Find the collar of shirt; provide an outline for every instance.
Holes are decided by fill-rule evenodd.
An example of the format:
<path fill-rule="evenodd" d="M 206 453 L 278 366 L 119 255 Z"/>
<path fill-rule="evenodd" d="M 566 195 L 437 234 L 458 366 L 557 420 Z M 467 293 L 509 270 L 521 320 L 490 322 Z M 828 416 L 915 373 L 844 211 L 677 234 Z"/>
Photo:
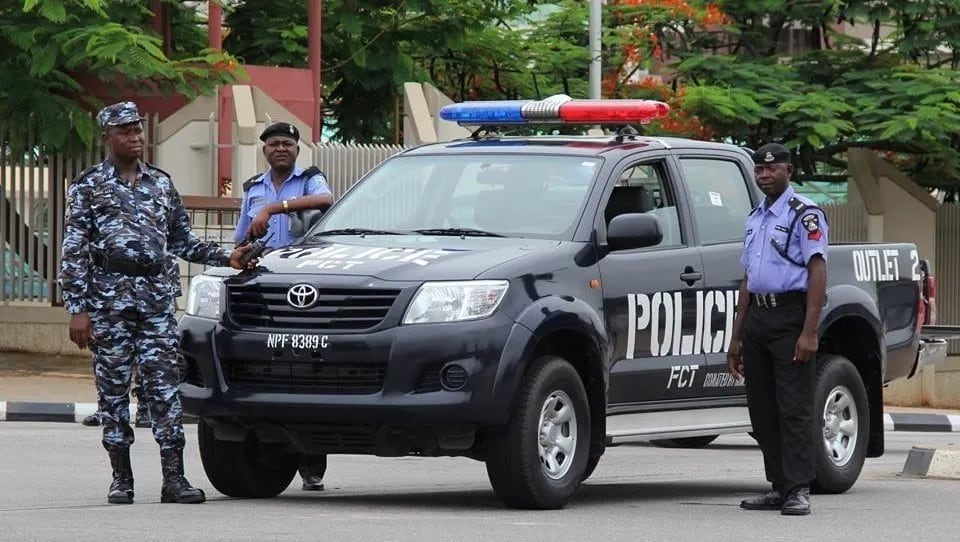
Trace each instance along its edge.
<path fill-rule="evenodd" d="M 112 160 L 108 158 L 104 160 L 102 167 L 102 171 L 106 179 L 115 178 L 122 181 L 124 180 L 118 173 L 116 165 L 112 161 Z M 138 160 L 137 165 L 137 178 L 140 179 L 152 178 L 150 171 L 142 160 Z"/>
<path fill-rule="evenodd" d="M 257 182 L 263 182 L 261 183 L 272 185 L 272 167 L 263 173 L 258 179 Z M 290 174 L 283 182 L 282 185 L 288 182 L 294 178 L 299 176 L 303 174 L 304 169 L 300 167 L 295 165 Z"/>
<path fill-rule="evenodd" d="M 771 206 L 767 207 L 767 200 L 765 197 L 760 206 L 761 215 L 769 211 L 776 216 L 779 217 L 787 210 L 789 199 L 794 196 L 794 191 L 793 187 L 788 185 L 787 189 L 779 197 Z"/>

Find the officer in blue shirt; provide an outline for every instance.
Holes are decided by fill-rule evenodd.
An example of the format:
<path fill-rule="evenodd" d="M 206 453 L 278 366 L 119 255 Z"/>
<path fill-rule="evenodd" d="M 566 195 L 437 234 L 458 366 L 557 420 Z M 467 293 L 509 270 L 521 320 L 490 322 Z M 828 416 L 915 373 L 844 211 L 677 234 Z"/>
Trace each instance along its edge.
<path fill-rule="evenodd" d="M 263 153 L 270 167 L 266 172 L 251 177 L 243 185 L 244 195 L 240 216 L 235 233 L 235 241 L 238 243 L 267 235 L 266 247 L 276 248 L 288 245 L 297 239 L 291 229 L 290 212 L 311 209 L 327 209 L 333 202 L 333 197 L 323 173 L 314 167 L 303 169 L 296 165 L 299 148 L 299 131 L 293 124 L 281 122 L 269 125 L 259 137 L 264 142 Z M 318 491 L 324 488 L 322 481 L 327 465 L 326 454 L 306 455 L 302 458 L 299 472 L 303 481 L 302 489 L 306 491 Z"/>
<path fill-rule="evenodd" d="M 754 153 L 756 183 L 767 198 L 748 215 L 741 263 L 745 269 L 728 358 L 728 370 L 736 377 L 744 376 L 750 416 L 755 436 L 762 450 L 767 480 L 771 482 L 773 491 L 741 502 L 741 508 L 753 510 L 780 510 L 783 515 L 805 515 L 810 513 L 809 485 L 814 478 L 813 393 L 816 373 L 817 327 L 825 296 L 828 226 L 824 213 L 810 200 L 795 193 L 789 182 L 793 171 L 790 153 L 783 145 L 772 143 L 763 146 Z"/>
<path fill-rule="evenodd" d="M 291 233 L 290 213 L 311 209 L 327 209 L 333 202 L 333 197 L 323 173 L 312 167 L 305 170 L 296 165 L 299 149 L 299 131 L 293 124 L 278 122 L 267 127 L 259 137 L 264 143 L 262 150 L 270 169 L 247 180 L 243 185 L 244 195 L 241 211 L 235 234 L 235 240 L 238 244 L 246 239 L 250 240 L 268 235 L 266 247 L 273 248 L 289 245 L 297 238 Z"/>

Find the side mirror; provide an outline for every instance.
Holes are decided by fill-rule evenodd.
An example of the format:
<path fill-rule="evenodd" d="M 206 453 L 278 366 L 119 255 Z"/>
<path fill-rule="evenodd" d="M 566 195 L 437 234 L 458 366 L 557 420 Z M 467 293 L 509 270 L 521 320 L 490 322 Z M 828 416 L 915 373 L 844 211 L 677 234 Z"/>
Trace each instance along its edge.
<path fill-rule="evenodd" d="M 308 209 L 291 213 L 290 222 L 290 227 L 291 235 L 296 238 L 303 237 L 311 228 L 315 224 L 320 220 L 324 214 L 325 210 L 315 209 Z"/>
<path fill-rule="evenodd" d="M 641 213 L 628 213 L 615 216 L 610 222 L 607 229 L 607 243 L 614 250 L 625 250 L 641 248 L 657 245 L 662 241 L 663 235 L 659 218 L 651 214 Z"/>

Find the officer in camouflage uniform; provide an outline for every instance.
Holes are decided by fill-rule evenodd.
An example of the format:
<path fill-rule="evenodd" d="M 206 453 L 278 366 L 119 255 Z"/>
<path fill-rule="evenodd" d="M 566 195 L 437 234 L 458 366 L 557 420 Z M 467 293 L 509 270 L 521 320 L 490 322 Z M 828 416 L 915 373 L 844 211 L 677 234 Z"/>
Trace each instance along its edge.
<path fill-rule="evenodd" d="M 144 389 L 138 372 L 134 372 L 133 380 L 134 384 L 132 392 L 137 401 L 137 406 L 134 425 L 139 428 L 148 428 L 152 427 L 149 411 L 147 407 L 147 400 L 144 395 Z M 181 278 L 179 263 L 174 255 L 168 253 L 168 276 L 174 289 L 174 299 L 178 298 L 182 295 Z M 86 426 L 100 426 L 102 415 L 98 406 L 98 411 L 84 418 L 81 423 Z"/>
<path fill-rule="evenodd" d="M 68 186 L 60 281 L 65 307 L 71 316 L 69 331 L 71 340 L 81 348 L 91 347 L 103 429 L 102 443 L 110 458 L 114 476 L 108 495 L 109 503 L 132 503 L 134 494 L 129 449 L 135 438 L 129 423 L 129 395 L 132 367 L 136 362 L 152 420 L 154 437 L 160 447 L 163 479 L 161 502 L 200 503 L 205 501 L 204 491 L 191 486 L 184 475 L 183 458 L 184 437 L 177 371 L 177 329 L 175 317 L 175 295 L 179 287 L 170 281 L 169 253 L 199 264 L 240 268 L 239 257 L 249 249 L 244 247 L 228 252 L 214 243 L 203 242 L 192 232 L 188 215 L 168 173 L 141 161 L 144 142 L 142 120 L 134 103 L 124 102 L 105 107 L 98 115 L 109 158 L 85 171 Z"/>

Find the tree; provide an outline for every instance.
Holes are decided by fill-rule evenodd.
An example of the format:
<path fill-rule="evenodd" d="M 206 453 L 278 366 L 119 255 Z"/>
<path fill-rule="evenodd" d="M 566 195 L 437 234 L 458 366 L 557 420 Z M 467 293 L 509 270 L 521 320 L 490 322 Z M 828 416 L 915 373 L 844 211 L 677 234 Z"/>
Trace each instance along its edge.
<path fill-rule="evenodd" d="M 372 2 L 365 0 L 324 0 L 323 5 L 323 93 L 326 109 L 335 127 L 335 138 L 344 141 L 384 142 L 392 140 L 397 129 L 394 118 L 405 81 L 431 81 L 445 92 L 467 95 L 479 75 L 494 74 L 500 96 L 519 93 L 523 85 L 516 78 L 525 61 L 514 48 L 506 22 L 531 10 L 529 0 L 416 0 Z M 307 64 L 307 6 L 304 0 L 246 0 L 229 7 L 226 18 L 227 33 L 223 47 L 248 64 L 306 68 Z"/>
<path fill-rule="evenodd" d="M 174 52 L 174 58 L 168 58 L 161 49 L 161 39 L 142 30 L 150 25 L 152 14 L 141 2 L 98 0 L 23 0 L 0 4 L 0 76 L 0 111 L 9 144 L 18 148 L 29 142 L 28 135 L 34 132 L 49 151 L 76 150 L 93 142 L 97 128 L 90 113 L 103 105 L 86 93 L 78 80 L 87 75 L 132 90 L 161 93 L 181 93 L 190 97 L 213 91 L 217 85 L 233 82 L 242 70 L 229 55 L 197 49 L 197 15 L 177 1 L 174 12 L 181 47 Z"/>
<path fill-rule="evenodd" d="M 671 0 L 652 1 L 622 0 L 608 4 L 608 15 L 630 29 L 620 31 L 622 46 L 663 61 L 670 92 L 685 114 L 694 116 L 718 138 L 753 147 L 772 140 L 783 141 L 797 151 L 797 180 L 846 181 L 845 150 L 856 146 L 882 152 L 916 181 L 927 187 L 957 187 L 960 181 L 956 167 L 960 158 L 960 71 L 960 10 L 955 2 L 865 1 L 842 2 L 834 0 L 799 2 L 775 1 L 719 2 Z M 610 92 L 620 95 L 643 93 L 643 87 L 620 80 Z M 800 52 L 783 50 L 790 32 L 813 47 Z M 867 27 L 869 38 L 861 40 L 834 29 L 839 23 L 855 28 Z"/>

